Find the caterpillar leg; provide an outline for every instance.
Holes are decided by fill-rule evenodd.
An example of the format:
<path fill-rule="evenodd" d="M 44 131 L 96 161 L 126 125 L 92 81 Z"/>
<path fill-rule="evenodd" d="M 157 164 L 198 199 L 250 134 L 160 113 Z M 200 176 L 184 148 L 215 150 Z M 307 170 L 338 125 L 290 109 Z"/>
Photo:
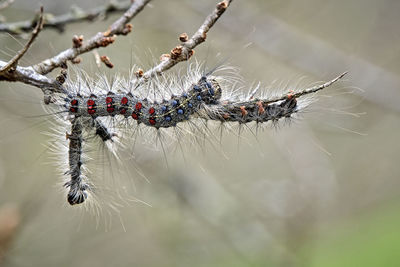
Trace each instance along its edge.
<path fill-rule="evenodd" d="M 96 135 L 100 137 L 101 138 L 103 142 L 105 142 L 109 140 L 113 141 L 112 137 L 117 136 L 115 133 L 111 133 L 108 129 L 102 122 L 97 119 L 94 119 L 93 122 L 93 126 L 96 130 Z"/>

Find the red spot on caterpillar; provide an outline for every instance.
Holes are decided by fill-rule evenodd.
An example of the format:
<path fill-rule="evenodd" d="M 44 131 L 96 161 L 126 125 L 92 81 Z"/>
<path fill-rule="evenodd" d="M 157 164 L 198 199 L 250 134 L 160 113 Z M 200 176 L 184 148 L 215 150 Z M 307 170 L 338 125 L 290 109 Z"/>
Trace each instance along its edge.
<path fill-rule="evenodd" d="M 129 102 L 127 97 L 122 97 L 121 101 L 121 105 L 126 106 L 128 103 Z M 120 114 L 126 114 L 127 110 L 127 108 L 125 107 L 121 107 L 120 110 Z"/>
<path fill-rule="evenodd" d="M 155 112 L 155 110 L 152 106 L 149 110 L 149 114 L 154 114 Z"/>
<path fill-rule="evenodd" d="M 156 123 L 156 119 L 153 117 L 152 116 L 149 120 L 149 122 L 151 125 L 155 125 Z"/>
<path fill-rule="evenodd" d="M 70 103 L 71 105 L 71 106 L 69 110 L 70 110 L 70 112 L 76 113 L 78 110 L 78 100 L 74 99 L 73 100 L 72 99 Z"/>
<path fill-rule="evenodd" d="M 133 119 L 138 120 L 139 114 L 138 116 L 138 112 L 137 114 L 135 111 L 131 113 L 133 114 L 131 115 Z"/>
<path fill-rule="evenodd" d="M 92 115 L 95 114 L 96 110 L 96 104 L 94 100 L 93 99 L 89 99 L 87 102 L 87 108 L 88 114 Z"/>
<path fill-rule="evenodd" d="M 224 113 L 223 116 L 224 119 L 228 119 L 230 117 L 228 113 Z"/>
<path fill-rule="evenodd" d="M 140 111 L 142 107 L 142 103 L 141 102 L 137 102 L 136 106 L 135 104 L 135 109 L 138 111 Z"/>
<path fill-rule="evenodd" d="M 246 106 L 240 106 L 241 113 L 244 118 L 248 113 L 245 107 Z"/>
<path fill-rule="evenodd" d="M 113 113 L 115 109 L 113 103 L 113 98 L 111 97 L 106 97 L 107 108 L 107 112 L 109 113 Z"/>
<path fill-rule="evenodd" d="M 121 100 L 121 104 L 124 105 L 128 104 L 128 98 L 127 97 L 123 97 Z"/>
<path fill-rule="evenodd" d="M 258 115 L 262 115 L 265 111 L 265 109 L 264 109 L 262 101 L 258 101 L 257 103 L 258 109 Z"/>

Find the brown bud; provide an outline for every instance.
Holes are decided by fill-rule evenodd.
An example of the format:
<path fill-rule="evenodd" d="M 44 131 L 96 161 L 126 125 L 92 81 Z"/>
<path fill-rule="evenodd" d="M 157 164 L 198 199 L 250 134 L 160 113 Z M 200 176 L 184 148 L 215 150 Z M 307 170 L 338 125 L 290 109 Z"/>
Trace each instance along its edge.
<path fill-rule="evenodd" d="M 172 50 L 171 49 L 171 54 L 170 54 L 172 59 L 174 60 L 178 59 L 181 55 L 182 54 L 183 46 L 179 46 L 181 45 L 177 46 Z"/>
<path fill-rule="evenodd" d="M 101 38 L 101 39 L 98 43 L 99 46 L 101 47 L 105 47 L 114 42 L 116 38 L 115 37 L 114 35 L 110 37 L 105 37 Z"/>
<path fill-rule="evenodd" d="M 77 36 L 78 35 L 74 35 L 72 39 L 73 43 L 73 47 L 76 48 L 78 48 L 82 46 L 83 39 L 83 35 Z"/>
<path fill-rule="evenodd" d="M 132 31 L 133 25 L 129 23 L 127 25 L 126 23 L 121 33 L 122 35 L 126 35 Z"/>
<path fill-rule="evenodd" d="M 165 61 L 171 58 L 171 55 L 169 54 L 162 54 L 160 57 L 160 61 Z"/>
<path fill-rule="evenodd" d="M 60 74 L 56 77 L 56 80 L 61 84 L 63 84 L 65 81 L 67 77 L 67 70 L 65 69 L 61 69 L 61 70 Z"/>
<path fill-rule="evenodd" d="M 187 33 L 183 33 L 179 36 L 179 40 L 182 42 L 187 42 L 188 41 L 188 37 Z"/>
<path fill-rule="evenodd" d="M 111 62 L 109 57 L 105 56 L 101 56 L 100 58 L 101 62 L 102 62 L 109 68 L 113 68 L 114 66 Z"/>
<path fill-rule="evenodd" d="M 106 37 L 108 37 L 111 33 L 111 29 L 110 28 L 105 32 L 103 32 L 103 36 Z"/>
<path fill-rule="evenodd" d="M 137 78 L 141 78 L 143 76 L 144 72 L 142 69 L 138 69 L 135 73 L 135 75 Z"/>
<path fill-rule="evenodd" d="M 191 49 L 190 51 L 189 49 L 188 55 L 188 59 L 194 55 L 195 51 Z"/>
<path fill-rule="evenodd" d="M 78 57 L 74 58 L 70 61 L 74 64 L 78 64 L 81 63 L 82 59 Z"/>
<path fill-rule="evenodd" d="M 226 2 L 225 0 L 223 1 L 218 3 L 217 5 L 217 9 L 221 11 L 221 10 L 225 10 L 228 6 L 227 0 Z"/>

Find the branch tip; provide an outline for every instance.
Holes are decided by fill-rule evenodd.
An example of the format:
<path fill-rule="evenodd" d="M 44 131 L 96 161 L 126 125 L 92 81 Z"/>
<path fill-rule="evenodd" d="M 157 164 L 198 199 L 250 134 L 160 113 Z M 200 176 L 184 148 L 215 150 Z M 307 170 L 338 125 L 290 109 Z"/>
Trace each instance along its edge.
<path fill-rule="evenodd" d="M 83 40 L 84 39 L 83 35 L 74 35 L 72 39 L 73 45 L 74 48 L 78 48 L 82 46 Z"/>
<path fill-rule="evenodd" d="M 189 38 L 187 34 L 188 33 L 183 33 L 179 36 L 179 40 L 182 42 L 187 42 Z"/>

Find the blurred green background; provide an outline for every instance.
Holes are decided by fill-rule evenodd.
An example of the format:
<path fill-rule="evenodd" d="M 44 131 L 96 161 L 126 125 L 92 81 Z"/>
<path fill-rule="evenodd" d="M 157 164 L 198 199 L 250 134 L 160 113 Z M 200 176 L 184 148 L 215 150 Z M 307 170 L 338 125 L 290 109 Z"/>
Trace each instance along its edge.
<path fill-rule="evenodd" d="M 36 88 L 14 83 L 0 82 L 0 258 L 2 266 L 325 266 L 400 266 L 400 172 L 399 168 L 400 96 L 400 1 L 379 0 L 236 0 L 208 34 L 207 42 L 196 49 L 196 58 L 211 66 L 223 58 L 229 58 L 229 63 L 240 68 L 246 85 L 259 82 L 266 88 L 288 89 L 330 79 L 344 71 L 350 71 L 345 80 L 321 93 L 318 102 L 291 124 L 283 123 L 276 128 L 267 126 L 255 136 L 245 127 L 238 142 L 238 127 L 224 134 L 220 145 L 218 138 L 197 149 L 185 145 L 181 154 L 178 144 L 171 144 L 167 149 L 168 169 L 159 146 L 142 143 L 146 137 L 140 138 L 134 150 L 135 160 L 129 157 L 132 145 L 128 144 L 121 163 L 113 161 L 102 148 L 94 146 L 91 152 L 95 159 L 90 165 L 93 182 L 107 189 L 103 200 L 98 201 L 103 211 L 68 206 L 60 189 L 62 181 L 60 173 L 54 166 L 64 164 L 49 151 L 47 134 L 55 127 L 50 116 L 38 116 L 45 113 L 41 106 L 42 95 Z M 98 52 L 110 57 L 115 66 L 113 70 L 97 67 L 92 53 L 84 55 L 80 67 L 91 75 L 120 73 L 126 76 L 133 62 L 146 70 L 178 43 L 177 37 L 184 31 L 191 35 L 215 6 L 215 0 L 156 0 L 133 20 L 134 31 L 126 37 L 118 37 L 116 43 Z M 119 15 L 113 15 L 107 19 L 68 25 L 63 35 L 51 30 L 44 30 L 23 60 L 21 65 L 31 65 L 71 47 L 71 38 L 75 33 L 88 37 L 105 30 Z M 16 0 L 12 6 L 0 13 L 9 21 L 31 19 L 42 3 L 47 13 L 59 14 L 67 12 L 74 3 L 85 10 L 106 3 L 106 1 Z M 1 59 L 7 61 L 25 40 L 0 33 Z"/>

